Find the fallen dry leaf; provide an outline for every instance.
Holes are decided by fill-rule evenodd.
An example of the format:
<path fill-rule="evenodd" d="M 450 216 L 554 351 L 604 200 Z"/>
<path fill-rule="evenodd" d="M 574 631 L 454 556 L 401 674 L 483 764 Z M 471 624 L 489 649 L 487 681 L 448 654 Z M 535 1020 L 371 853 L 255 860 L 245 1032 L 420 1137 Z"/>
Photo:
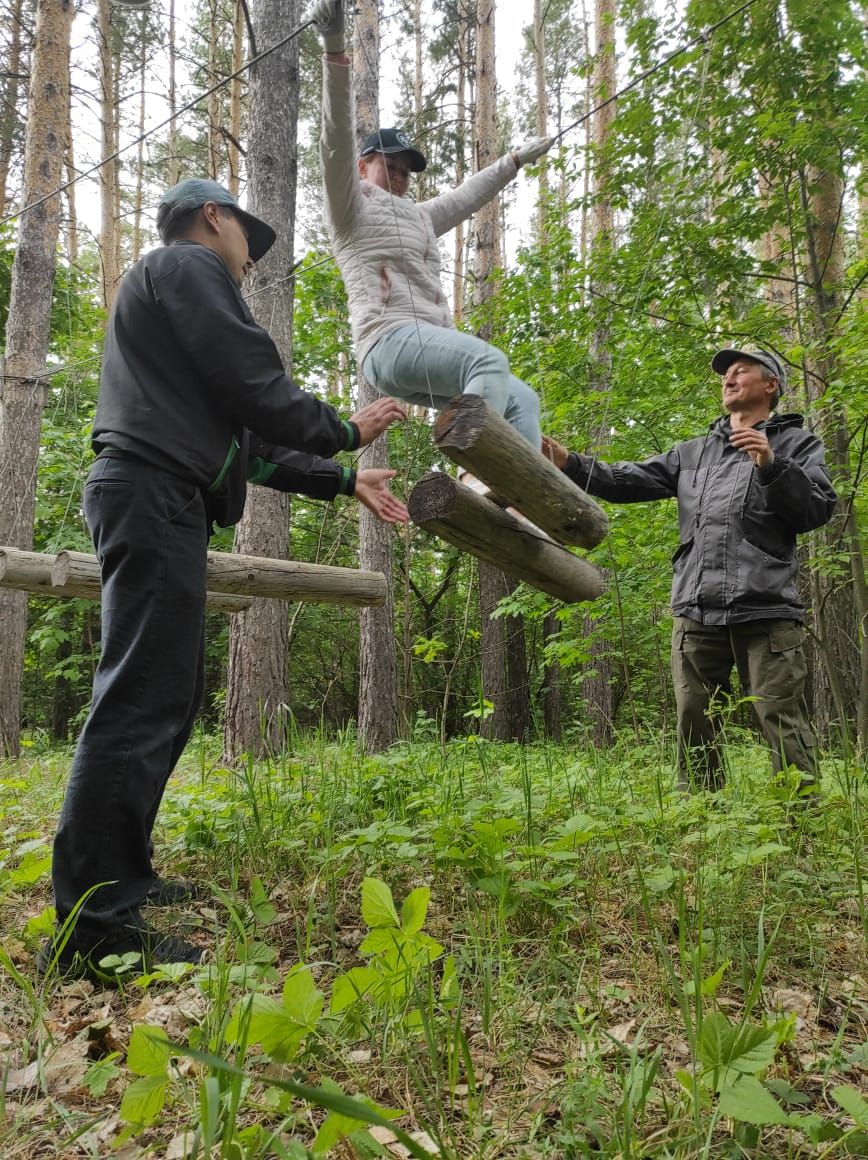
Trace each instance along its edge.
<path fill-rule="evenodd" d="M 36 1086 L 38 1082 L 39 1074 L 38 1062 L 34 1061 L 22 1069 L 13 1069 L 6 1074 L 4 1086 L 6 1094 L 18 1091 L 27 1090 Z"/>

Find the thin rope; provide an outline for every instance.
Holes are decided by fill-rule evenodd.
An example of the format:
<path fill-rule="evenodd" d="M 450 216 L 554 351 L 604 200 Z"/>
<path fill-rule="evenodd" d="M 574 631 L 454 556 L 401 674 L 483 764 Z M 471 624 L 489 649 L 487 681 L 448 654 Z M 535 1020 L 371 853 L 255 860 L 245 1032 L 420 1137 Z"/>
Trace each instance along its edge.
<path fill-rule="evenodd" d="M 130 149 L 142 143 L 228 84 L 242 75 L 255 65 L 283 47 L 314 23 L 311 18 L 267 49 L 245 62 L 239 69 L 228 75 L 203 92 L 155 126 L 134 138 L 107 157 L 45 195 L 1 219 L 0 227 L 38 207 L 95 173 Z"/>

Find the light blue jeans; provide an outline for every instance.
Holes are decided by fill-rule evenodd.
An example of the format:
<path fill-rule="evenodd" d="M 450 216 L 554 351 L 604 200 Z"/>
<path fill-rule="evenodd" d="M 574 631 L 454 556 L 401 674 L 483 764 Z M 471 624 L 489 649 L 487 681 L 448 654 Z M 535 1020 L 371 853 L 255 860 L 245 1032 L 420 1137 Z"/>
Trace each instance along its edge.
<path fill-rule="evenodd" d="M 541 450 L 540 408 L 539 399 L 534 390 L 511 373 L 506 355 L 495 347 L 476 337 L 458 330 L 424 323 L 411 323 L 390 332 L 378 341 L 365 358 L 362 369 L 365 376 L 381 393 L 413 404 L 441 410 L 453 396 L 466 393 L 481 396 L 491 408 L 501 415 L 537 450 Z"/>

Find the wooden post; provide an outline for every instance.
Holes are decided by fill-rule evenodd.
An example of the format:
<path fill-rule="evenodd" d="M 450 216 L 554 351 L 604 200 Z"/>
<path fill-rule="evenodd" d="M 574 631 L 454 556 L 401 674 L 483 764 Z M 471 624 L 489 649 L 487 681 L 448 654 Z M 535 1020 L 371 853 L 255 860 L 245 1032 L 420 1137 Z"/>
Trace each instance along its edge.
<path fill-rule="evenodd" d="M 604 589 L 598 568 L 532 530 L 493 502 L 472 491 L 444 473 L 432 472 L 422 478 L 413 489 L 408 504 L 411 517 L 418 525 L 466 551 L 566 603 L 595 600 Z"/>
<path fill-rule="evenodd" d="M 516 432 L 514 428 L 476 395 L 456 396 L 440 413 L 434 425 L 434 440 L 437 447 L 460 466 L 471 472 L 535 524 L 561 543 L 590 548 L 601 542 L 608 532 L 608 519 L 599 505 Z"/>
<path fill-rule="evenodd" d="M 209 592 L 358 606 L 384 603 L 386 598 L 386 580 L 381 573 L 253 556 L 208 552 L 207 581 Z M 89 579 L 98 574 L 98 566 L 94 556 L 84 553 L 64 551 L 57 555 L 53 570 L 54 582 L 67 584 Z"/>
<path fill-rule="evenodd" d="M 101 595 L 99 567 L 94 557 L 88 557 L 94 564 L 89 572 L 69 581 L 62 579 L 62 572 L 58 572 L 56 582 L 52 573 L 57 561 L 55 556 L 7 548 L 0 548 L 0 586 L 58 599 L 70 599 L 75 598 L 99 600 Z M 209 610 L 230 613 L 242 611 L 252 604 L 252 598 L 208 592 L 206 603 Z"/>

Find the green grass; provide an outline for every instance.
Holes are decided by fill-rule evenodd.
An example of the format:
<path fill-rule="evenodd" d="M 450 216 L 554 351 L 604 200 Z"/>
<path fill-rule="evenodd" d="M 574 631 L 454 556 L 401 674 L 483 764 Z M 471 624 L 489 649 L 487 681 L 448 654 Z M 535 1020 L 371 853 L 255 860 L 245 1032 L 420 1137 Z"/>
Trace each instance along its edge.
<path fill-rule="evenodd" d="M 404 1113 L 393 1125 L 408 1133 L 423 1128 L 448 1157 L 791 1157 L 868 1155 L 868 993 L 865 962 L 865 772 L 856 764 L 827 759 L 817 806 L 793 803 L 794 779 L 772 779 L 764 752 L 747 741 L 731 749 L 731 780 L 721 795 L 682 796 L 671 789 L 672 772 L 657 746 L 609 750 L 463 743 L 402 745 L 379 757 L 360 757 L 349 738 L 334 744 L 313 736 L 279 762 L 224 769 L 209 738 L 199 737 L 171 782 L 159 824 L 159 869 L 210 883 L 220 901 L 152 917 L 209 948 L 208 968 L 129 981 L 117 992 L 35 978 L 30 955 L 50 920 L 47 854 L 69 760 L 62 754 L 39 754 L 0 768 L 0 898 L 4 935 L 0 1044 L 5 1055 L 0 1155 L 104 1156 L 125 1132 L 127 1155 L 161 1155 L 186 1132 L 202 1157 L 308 1156 L 311 1147 L 344 1157 L 391 1155 L 360 1123 L 340 1119 L 342 1093 L 361 1094 L 377 1107 Z M 164 1028 L 172 1049 L 133 1029 L 144 1022 Z"/>

